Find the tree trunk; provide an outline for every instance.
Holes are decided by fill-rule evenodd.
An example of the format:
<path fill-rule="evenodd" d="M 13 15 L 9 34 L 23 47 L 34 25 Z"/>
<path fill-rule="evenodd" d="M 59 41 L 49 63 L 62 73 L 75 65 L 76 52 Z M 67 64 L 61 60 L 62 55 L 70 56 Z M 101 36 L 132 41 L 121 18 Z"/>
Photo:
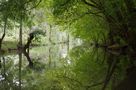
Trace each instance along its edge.
<path fill-rule="evenodd" d="M 26 44 L 23 49 L 23 53 L 26 57 L 29 63 L 29 66 L 32 67 L 33 66 L 33 62 L 32 62 L 30 57 L 29 54 L 29 48 L 31 43 L 34 38 L 34 37 L 33 33 L 30 33 L 29 36 L 28 40 Z"/>
<path fill-rule="evenodd" d="M 7 18 L 6 16 L 4 23 L 4 32 L 0 40 L 0 52 L 2 47 L 2 42 L 4 38 L 6 33 L 7 22 Z"/>

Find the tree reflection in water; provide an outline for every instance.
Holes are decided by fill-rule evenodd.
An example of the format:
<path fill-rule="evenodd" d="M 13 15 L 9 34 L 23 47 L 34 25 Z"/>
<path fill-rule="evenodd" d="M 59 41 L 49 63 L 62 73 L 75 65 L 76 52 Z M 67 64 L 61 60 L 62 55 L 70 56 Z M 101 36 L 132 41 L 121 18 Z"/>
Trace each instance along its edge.
<path fill-rule="evenodd" d="M 67 49 L 67 44 L 62 45 L 53 45 L 49 47 L 41 46 L 43 47 L 36 47 L 30 50 L 30 55 L 33 61 L 34 65 L 31 69 L 28 65 L 30 65 L 29 64 L 24 56 L 19 58 L 19 56 L 17 55 L 5 55 L 1 56 L 1 64 L 0 85 L 0 89 L 3 90 L 64 90 L 62 89 L 67 90 L 67 89 L 72 90 L 110 90 L 124 90 L 122 89 L 118 89 L 121 88 L 126 88 L 131 86 L 133 89 L 131 90 L 135 90 L 135 89 L 132 84 L 127 84 L 130 83 L 134 83 L 135 79 L 134 77 L 135 73 L 135 67 L 131 64 L 129 56 L 126 54 L 124 55 L 120 54 L 110 53 L 113 52 L 103 48 L 98 48 L 91 46 L 85 45 L 81 45 L 74 47 L 71 50 Z M 68 53 L 67 54 L 64 58 L 60 55 L 64 49 L 69 51 L 70 52 L 64 51 Z M 38 50 L 39 54 L 35 54 Z"/>

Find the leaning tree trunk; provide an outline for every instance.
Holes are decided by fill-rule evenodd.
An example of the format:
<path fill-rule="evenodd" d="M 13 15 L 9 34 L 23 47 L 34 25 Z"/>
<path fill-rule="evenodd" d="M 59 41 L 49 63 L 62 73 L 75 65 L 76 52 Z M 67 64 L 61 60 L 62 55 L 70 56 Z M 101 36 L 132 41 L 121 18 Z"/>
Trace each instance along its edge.
<path fill-rule="evenodd" d="M 29 63 L 29 66 L 32 67 L 33 66 L 33 62 L 32 62 L 30 57 L 29 54 L 29 48 L 31 43 L 34 38 L 34 37 L 33 33 L 30 33 L 29 36 L 28 40 L 23 49 L 23 53 L 26 57 Z M 27 51 L 28 51 L 28 52 L 27 53 Z"/>

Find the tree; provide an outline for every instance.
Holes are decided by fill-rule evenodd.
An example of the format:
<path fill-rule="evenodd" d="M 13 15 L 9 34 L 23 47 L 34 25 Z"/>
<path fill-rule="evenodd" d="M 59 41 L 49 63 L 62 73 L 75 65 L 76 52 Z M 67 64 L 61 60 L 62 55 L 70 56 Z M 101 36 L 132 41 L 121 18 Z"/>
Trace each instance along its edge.
<path fill-rule="evenodd" d="M 62 25 L 67 25 L 64 23 L 69 23 L 70 21 L 70 25 L 73 24 L 73 27 L 77 27 L 76 28 L 76 30 L 74 29 L 76 34 L 77 35 L 81 37 L 81 36 L 85 30 L 88 34 L 85 33 L 82 37 L 87 35 L 88 38 L 89 34 L 88 36 L 89 33 L 91 38 L 92 37 L 96 34 L 91 35 L 90 32 L 91 34 L 93 30 L 91 29 L 94 29 L 94 31 L 97 35 L 96 38 L 98 38 L 94 41 L 100 42 L 102 37 L 100 37 L 101 35 L 105 37 L 106 40 L 103 40 L 107 46 L 108 47 L 113 45 L 114 47 L 117 43 L 120 46 L 125 46 L 123 49 L 128 49 L 127 55 L 129 55 L 130 62 L 134 63 L 133 62 L 134 59 L 133 55 L 136 55 L 136 53 L 134 53 L 136 49 L 136 41 L 135 43 L 136 35 L 136 28 L 135 23 L 136 25 L 136 20 L 133 18 L 136 18 L 136 13 L 135 9 L 136 5 L 136 1 L 134 0 L 60 0 L 57 2 L 58 1 L 54 1 L 54 16 L 57 17 L 56 21 L 61 22 Z M 89 24 L 90 26 L 92 25 L 93 27 L 96 23 L 96 25 L 101 24 L 98 26 L 99 30 L 101 27 L 102 31 L 101 29 L 102 32 L 97 31 L 96 27 L 94 28 L 89 28 Z M 105 84 L 104 85 L 103 90 L 105 90 L 106 86 L 106 84 L 109 80 L 112 75 L 111 73 L 110 75 L 105 78 L 110 78 L 107 80 L 105 80 Z M 112 65 L 109 65 L 109 67 L 113 66 L 113 65 L 116 60 L 111 60 Z M 122 51 L 122 48 L 120 47 L 121 48 L 117 51 L 118 53 L 120 49 Z M 81 27 L 81 26 L 85 29 L 80 29 Z M 85 20 L 85 22 L 82 22 L 82 20 Z M 99 20 L 99 22 L 96 22 L 96 20 Z M 111 70 L 112 74 L 114 70 Z M 94 20 L 95 16 L 97 19 Z M 116 63 L 114 66 L 115 66 L 118 64 Z M 85 26 L 87 27 L 83 27 L 83 25 Z M 87 17 L 87 19 L 84 18 Z M 111 68 L 114 69 L 116 68 Z"/>

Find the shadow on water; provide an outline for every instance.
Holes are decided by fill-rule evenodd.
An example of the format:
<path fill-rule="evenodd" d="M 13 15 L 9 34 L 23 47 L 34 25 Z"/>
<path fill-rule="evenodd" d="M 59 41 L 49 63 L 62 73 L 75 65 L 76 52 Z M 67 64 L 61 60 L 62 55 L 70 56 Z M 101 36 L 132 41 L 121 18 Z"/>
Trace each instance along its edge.
<path fill-rule="evenodd" d="M 5 55 L 0 57 L 0 90 L 136 90 L 135 86 L 136 80 L 135 76 L 136 74 L 136 70 L 135 63 L 131 61 L 135 59 L 136 58 L 131 56 L 133 55 L 128 53 L 123 54 L 118 51 L 114 50 L 110 50 L 105 48 L 97 48 L 93 46 L 86 45 L 82 45 L 71 48 L 68 44 L 60 44 L 58 45 L 35 47 L 30 50 L 30 56 L 32 59 L 34 65 L 33 67 L 29 67 L 29 62 L 25 59 L 27 58 L 21 54 L 23 53 L 20 53 L 16 55 Z"/>

